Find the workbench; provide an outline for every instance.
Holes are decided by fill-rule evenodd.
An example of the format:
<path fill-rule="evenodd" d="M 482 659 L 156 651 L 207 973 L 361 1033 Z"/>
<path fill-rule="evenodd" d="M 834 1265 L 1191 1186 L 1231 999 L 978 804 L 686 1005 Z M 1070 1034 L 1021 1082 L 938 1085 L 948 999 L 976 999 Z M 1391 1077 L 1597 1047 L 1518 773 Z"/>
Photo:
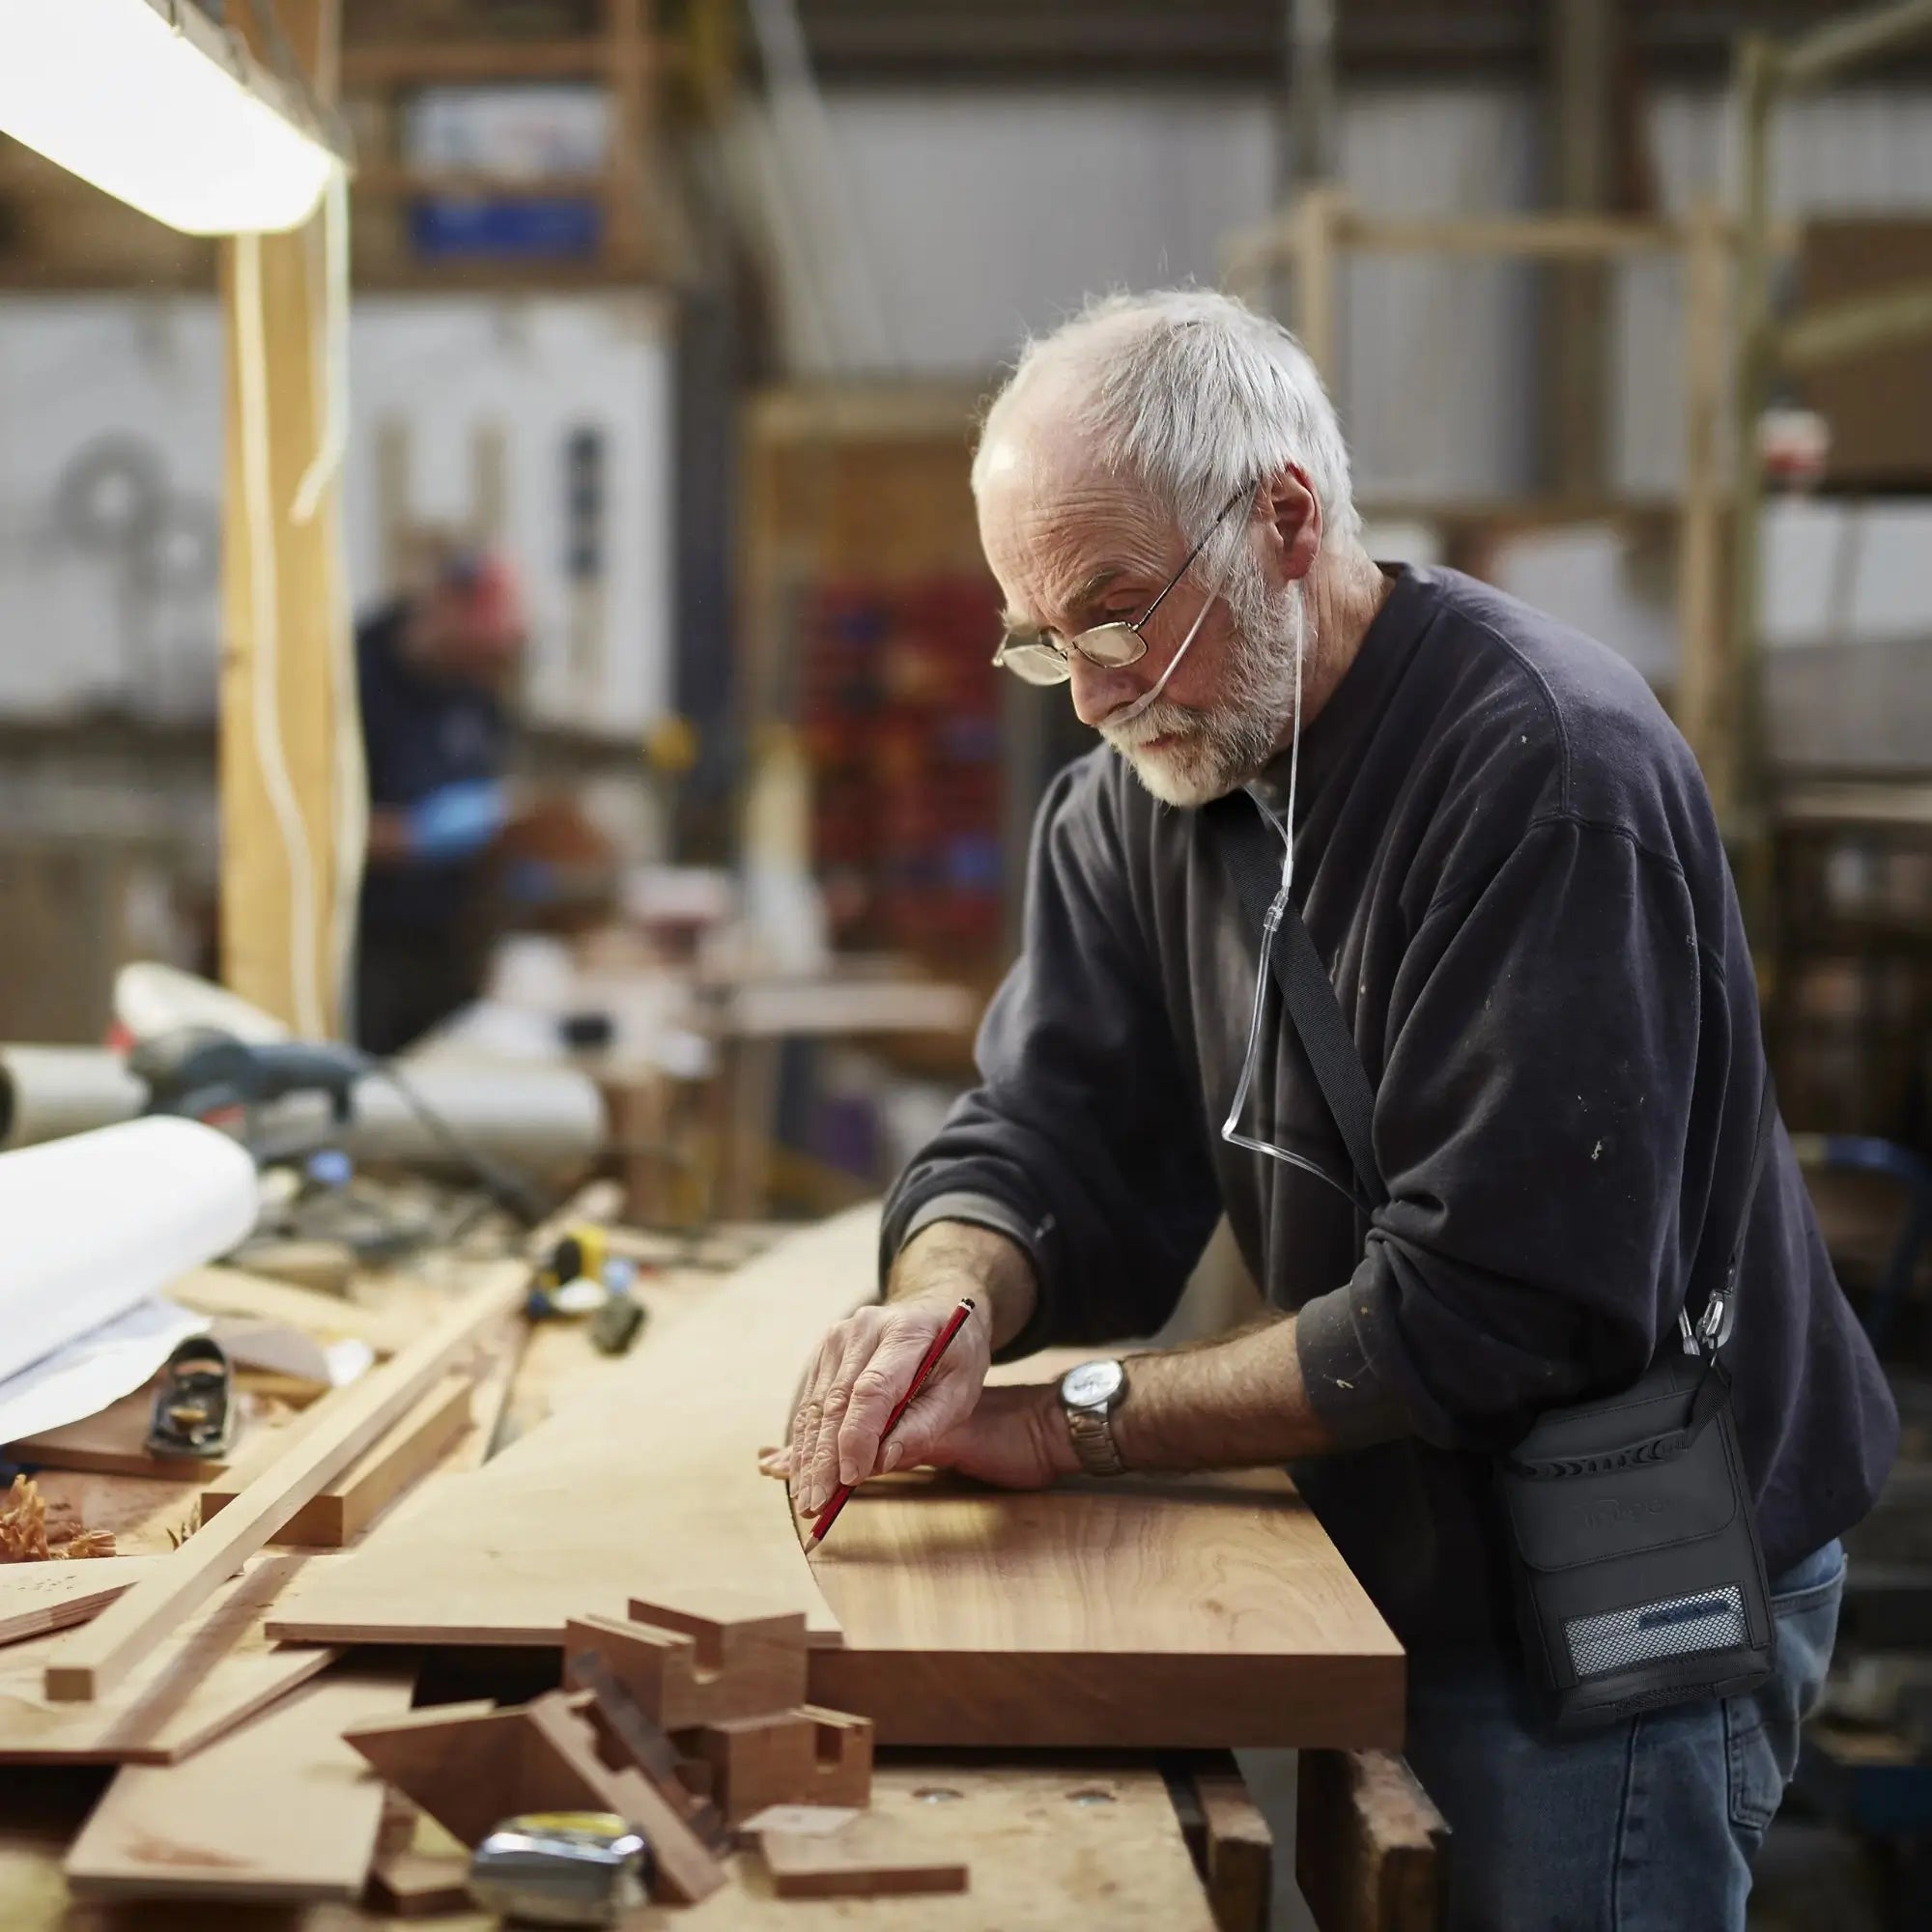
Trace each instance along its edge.
<path fill-rule="evenodd" d="M 696 1908 L 649 1907 L 635 1924 L 906 1926 L 1025 1932 L 1095 1919 L 1112 1926 L 1258 1932 L 1269 1922 L 1271 1833 L 1226 1751 L 881 1749 L 871 1802 L 902 1838 L 968 1863 L 971 1889 L 953 1897 L 778 1900 L 754 1853 L 732 1854 L 733 1885 Z M 1302 1877 L 1324 1932 L 1377 1924 L 1419 1929 L 1434 1922 L 1441 1823 L 1386 1752 L 1332 1750 L 1304 1754 Z M 14 1932 L 140 1923 L 218 1924 L 240 1908 L 186 1904 L 99 1905 L 70 1900 L 61 1862 L 111 1775 L 104 1767 L 0 1767 L 0 1924 Z M 600 1385 L 620 1385 L 629 1360 L 595 1354 L 579 1323 L 548 1322 L 519 1331 L 515 1356 L 502 1359 L 497 1402 L 479 1404 L 497 1449 L 539 1427 L 551 1413 L 593 1404 Z M 47 1469 L 38 1478 L 52 1509 L 71 1509 L 88 1527 L 112 1529 L 122 1555 L 160 1554 L 192 1518 L 202 1484 Z M 483 1651 L 432 1654 L 459 1681 L 418 1693 L 435 1701 L 487 1694 L 513 1701 L 554 1682 L 554 1659 Z M 407 1328 L 447 1299 L 446 1258 L 434 1256 L 422 1272 L 356 1275 L 349 1298 L 372 1318 Z M 670 1263 L 638 1285 L 650 1317 L 636 1349 L 647 1352 L 712 1299 L 721 1271 Z M 353 1926 L 431 1922 L 465 1927 L 494 1922 L 471 1912 L 403 1920 L 367 1902 L 286 1907 L 274 1922 L 321 1932 Z M 384 1856 L 437 1851 L 439 1829 L 400 1806 L 384 1830 Z M 485 1445 L 459 1440 L 443 1467 L 475 1466 Z M 264 1809 L 264 1842 L 275 1839 L 285 1806 Z M 442 1870 L 452 1878 L 461 1866 L 453 1841 L 441 1840 Z M 327 1686 L 346 1663 L 312 1681 Z"/>
<path fill-rule="evenodd" d="M 972 1865 L 972 1889 L 955 1897 L 921 1901 L 921 1924 L 1047 1928 L 1097 1914 L 1111 1926 L 1212 1927 L 1208 1880 L 1196 1870 L 1163 1768 L 1145 1755 L 1066 1761 L 978 1753 L 882 1756 L 875 1784 L 874 1805 L 902 1813 L 909 1833 L 939 1839 Z M 213 1923 L 216 1911 L 176 1905 L 92 1907 L 70 1900 L 60 1862 L 111 1775 L 106 1767 L 29 1766 L 0 1769 L 0 1923 L 11 1932 L 139 1922 Z M 1265 1923 L 1269 1856 L 1268 1833 L 1227 1762 L 1205 1762 L 1201 1804 L 1184 1762 L 1169 1763 L 1195 1841 L 1205 1850 L 1211 1835 L 1224 1925 Z M 202 1483 L 44 1469 L 38 1478 L 51 1508 L 70 1507 L 90 1526 L 112 1529 L 121 1554 L 160 1553 L 193 1514 Z M 622 1366 L 592 1351 L 581 1325 L 555 1321 L 530 1329 L 508 1387 L 499 1433 L 512 1438 Z M 905 1899 L 798 1902 L 760 1896 L 754 1857 L 734 1856 L 746 1883 L 687 1913 L 653 1907 L 640 1923 L 904 1925 Z M 651 1311 L 639 1349 L 718 1283 L 717 1271 L 675 1266 L 646 1277 L 638 1292 Z M 407 1275 L 360 1275 L 353 1298 L 373 1311 L 405 1320 L 433 1304 L 438 1291 Z M 276 1919 L 314 1932 L 356 1925 L 416 1924 L 367 1907 L 327 1904 L 291 1911 Z M 495 1922 L 471 1912 L 426 1921 L 466 1928 Z"/>

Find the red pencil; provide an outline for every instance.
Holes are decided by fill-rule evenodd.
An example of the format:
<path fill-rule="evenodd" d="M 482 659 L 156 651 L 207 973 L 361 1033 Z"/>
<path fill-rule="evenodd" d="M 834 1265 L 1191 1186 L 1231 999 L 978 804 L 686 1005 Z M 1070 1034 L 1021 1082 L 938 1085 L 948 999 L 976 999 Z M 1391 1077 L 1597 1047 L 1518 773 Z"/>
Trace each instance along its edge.
<path fill-rule="evenodd" d="M 967 1296 L 961 1300 L 924 1354 L 908 1388 L 891 1413 L 879 1439 L 883 1447 L 977 1304 Z M 822 1541 L 856 1486 L 841 1484 L 835 1490 L 822 1510 L 805 1546 L 808 1552 L 815 1548 Z"/>

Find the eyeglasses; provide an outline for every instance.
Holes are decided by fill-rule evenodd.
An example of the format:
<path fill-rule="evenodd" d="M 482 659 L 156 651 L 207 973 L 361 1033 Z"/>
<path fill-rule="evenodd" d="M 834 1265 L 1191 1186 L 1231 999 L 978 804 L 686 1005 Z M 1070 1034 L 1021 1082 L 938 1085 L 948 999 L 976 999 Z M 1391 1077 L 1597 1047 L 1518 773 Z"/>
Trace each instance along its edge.
<path fill-rule="evenodd" d="M 1237 503 L 1250 495 L 1255 486 L 1249 482 L 1233 494 L 1146 611 L 1137 620 L 1110 622 L 1082 631 L 1062 645 L 1045 633 L 1008 633 L 991 661 L 994 667 L 1007 668 L 1033 685 L 1046 687 L 1067 682 L 1072 674 L 1069 650 L 1100 668 L 1122 668 L 1139 661 L 1150 649 L 1142 631 L 1181 580 L 1214 532 Z"/>

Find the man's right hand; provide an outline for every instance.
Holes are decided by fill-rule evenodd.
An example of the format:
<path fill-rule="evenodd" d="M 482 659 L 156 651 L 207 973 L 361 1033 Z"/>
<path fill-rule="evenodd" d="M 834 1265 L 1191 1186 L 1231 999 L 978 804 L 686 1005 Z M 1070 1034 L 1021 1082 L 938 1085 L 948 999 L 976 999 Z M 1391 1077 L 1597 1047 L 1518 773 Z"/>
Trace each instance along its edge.
<path fill-rule="evenodd" d="M 907 1244 L 893 1271 L 887 1301 L 862 1308 L 833 1328 L 820 1345 L 804 1382 L 787 1447 L 766 1464 L 770 1473 L 788 1475 L 797 1506 L 809 1517 L 821 1511 L 837 1487 L 920 1463 L 940 1440 L 973 1414 L 995 1349 L 1023 1327 L 1035 1295 L 1031 1263 L 1007 1236 L 966 1224 L 938 1223 Z M 881 1439 L 891 1412 L 910 1386 L 921 1362 L 963 1297 L 972 1296 L 977 1306 L 887 1442 Z"/>

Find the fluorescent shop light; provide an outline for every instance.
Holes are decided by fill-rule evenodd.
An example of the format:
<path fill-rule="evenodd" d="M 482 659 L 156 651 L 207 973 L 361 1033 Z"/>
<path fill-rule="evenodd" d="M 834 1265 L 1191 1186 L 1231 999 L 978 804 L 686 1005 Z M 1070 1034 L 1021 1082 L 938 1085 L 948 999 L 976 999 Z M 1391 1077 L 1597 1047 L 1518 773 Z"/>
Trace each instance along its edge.
<path fill-rule="evenodd" d="M 299 97 L 282 84 L 189 0 L 0 0 L 0 129 L 107 193 L 180 231 L 206 235 L 291 229 L 310 217 L 338 160 Z"/>

